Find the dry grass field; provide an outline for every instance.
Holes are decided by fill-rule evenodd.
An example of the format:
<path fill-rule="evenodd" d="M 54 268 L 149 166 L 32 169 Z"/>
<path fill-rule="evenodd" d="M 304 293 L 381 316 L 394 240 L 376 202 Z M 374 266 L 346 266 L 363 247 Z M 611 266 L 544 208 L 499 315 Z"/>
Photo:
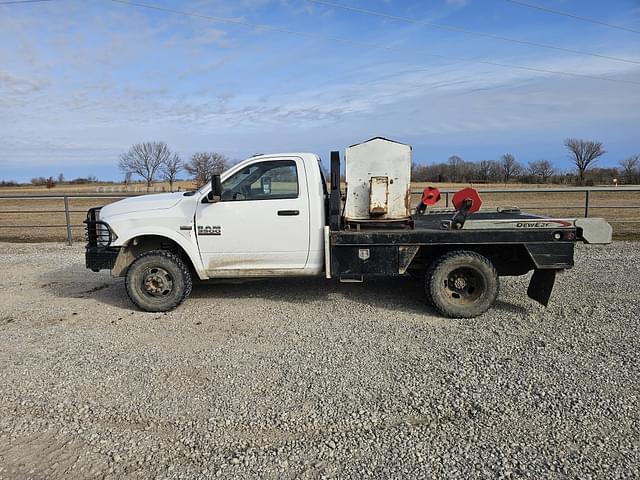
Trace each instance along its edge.
<path fill-rule="evenodd" d="M 62 198 L 45 198 L 37 199 L 0 199 L 0 241 L 15 241 L 26 242 L 64 240 L 66 236 L 64 205 Z M 561 193 L 544 192 L 553 185 L 540 185 L 539 192 L 505 193 L 482 193 L 483 209 L 492 210 L 500 206 L 515 206 L 536 213 L 558 217 L 579 217 L 584 215 L 584 192 Z M 614 192 L 591 192 L 589 216 L 603 217 L 613 225 L 615 239 L 640 239 L 640 227 L 640 219 L 640 191 L 621 191 Z M 122 185 L 102 184 L 86 185 L 63 185 L 49 189 L 31 186 L 0 188 L 0 195 L 51 195 L 108 193 L 116 195 L 124 191 Z M 84 233 L 82 223 L 88 208 L 114 202 L 119 198 L 74 198 L 69 200 L 73 236 L 76 241 L 83 240 Z M 480 189 L 531 188 L 536 186 L 517 184 L 489 184 L 476 186 Z M 443 190 L 455 191 L 468 185 L 444 183 L 433 185 Z M 128 193 L 145 194 L 145 185 L 130 186 Z M 192 182 L 179 182 L 175 187 L 183 191 L 193 188 Z M 170 190 L 168 184 L 154 184 L 154 193 Z M 420 191 L 426 184 L 415 183 L 412 191 Z M 444 197 L 438 205 L 444 207 Z M 620 206 L 633 206 L 637 208 L 620 208 Z M 414 204 L 420 196 L 414 195 Z"/>

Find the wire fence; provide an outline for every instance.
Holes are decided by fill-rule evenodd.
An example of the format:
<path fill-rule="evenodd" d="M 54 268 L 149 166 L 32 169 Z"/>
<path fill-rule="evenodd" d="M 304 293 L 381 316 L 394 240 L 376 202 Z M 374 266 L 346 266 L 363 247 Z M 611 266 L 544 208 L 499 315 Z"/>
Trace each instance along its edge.
<path fill-rule="evenodd" d="M 583 195 L 583 204 L 570 206 L 565 204 L 557 205 L 522 205 L 518 208 L 529 210 L 552 209 L 583 209 L 584 213 L 583 217 L 588 217 L 590 209 L 640 209 L 640 194 L 637 199 L 639 203 L 638 205 L 622 205 L 618 204 L 612 205 L 592 205 L 590 200 L 593 192 L 612 192 L 616 193 L 631 192 L 640 192 L 640 186 L 622 186 L 618 187 L 593 187 L 537 188 L 497 189 L 495 188 L 477 189 L 479 193 L 483 195 L 500 194 L 535 194 L 539 195 L 552 193 L 569 194 L 579 194 Z M 450 204 L 449 199 L 456 191 L 449 190 L 441 192 L 445 199 L 445 206 L 449 208 Z M 420 195 L 423 191 L 412 191 L 412 195 Z M 626 222 L 640 223 L 640 220 Z"/>
<path fill-rule="evenodd" d="M 585 217 L 594 216 L 594 211 L 614 225 L 614 233 L 623 233 L 623 237 L 640 237 L 638 224 L 640 224 L 640 186 L 619 186 L 613 187 L 521 188 L 494 188 L 478 189 L 483 199 L 483 210 L 490 210 L 500 206 L 516 206 L 520 209 L 553 216 L 576 217 Z M 62 194 L 22 195 L 18 194 L 0 195 L 0 240 L 9 241 L 25 241 L 66 240 L 67 245 L 72 245 L 74 240 L 82 238 L 84 230 L 83 220 L 89 208 L 125 198 L 139 196 L 140 193 L 68 193 Z M 451 199 L 456 190 L 441 190 L 445 207 L 451 207 Z M 412 190 L 416 205 L 423 190 Z M 47 231 L 62 231 L 64 235 L 50 235 Z"/>

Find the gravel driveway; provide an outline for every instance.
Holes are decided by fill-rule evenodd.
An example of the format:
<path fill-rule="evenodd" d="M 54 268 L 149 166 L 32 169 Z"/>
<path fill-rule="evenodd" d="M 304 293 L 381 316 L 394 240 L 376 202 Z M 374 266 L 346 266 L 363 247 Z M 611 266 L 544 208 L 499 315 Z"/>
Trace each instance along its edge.
<path fill-rule="evenodd" d="M 640 478 L 639 331 L 640 244 L 619 242 L 607 247 L 579 246 L 575 269 L 559 277 L 551 306 L 545 309 L 526 298 L 527 278 L 503 278 L 499 302 L 492 311 L 474 320 L 444 320 L 423 304 L 422 287 L 410 278 L 342 285 L 317 279 L 195 285 L 193 296 L 173 313 L 152 314 L 135 311 L 127 298 L 122 280 L 84 270 L 82 247 L 53 244 L 0 244 L 0 479 L 111 478 L 583 478 Z"/>

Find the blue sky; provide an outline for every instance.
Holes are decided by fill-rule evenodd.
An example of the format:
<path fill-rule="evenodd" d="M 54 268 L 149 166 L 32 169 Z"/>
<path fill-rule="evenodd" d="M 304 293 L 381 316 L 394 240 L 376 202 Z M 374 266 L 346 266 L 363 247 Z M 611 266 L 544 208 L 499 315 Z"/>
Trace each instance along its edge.
<path fill-rule="evenodd" d="M 640 152 L 640 34 L 596 25 L 519 6 L 506 0 L 337 0 L 333 3 L 414 19 L 631 60 L 626 62 L 517 44 L 339 9 L 305 0 L 139 0 L 146 4 L 232 21 L 224 22 L 100 0 L 56 0 L 42 3 L 0 5 L 0 178 L 24 181 L 36 175 L 97 176 L 107 179 L 121 179 L 116 167 L 119 154 L 138 141 L 163 140 L 185 160 L 196 151 L 215 150 L 237 160 L 257 152 L 314 151 L 327 160 L 330 152 L 379 134 L 414 145 L 414 161 L 425 163 L 444 161 L 453 153 L 469 160 L 491 159 L 512 151 L 522 163 L 546 157 L 562 169 L 570 167 L 561 141 L 569 136 L 602 140 L 608 152 L 600 165 L 615 165 L 618 160 Z M 640 0 L 529 0 L 537 4 L 640 30 Z M 489 65 L 475 60 L 568 72 L 602 79 L 567 76 Z M 286 33 L 255 25 L 268 25 L 300 34 Z"/>

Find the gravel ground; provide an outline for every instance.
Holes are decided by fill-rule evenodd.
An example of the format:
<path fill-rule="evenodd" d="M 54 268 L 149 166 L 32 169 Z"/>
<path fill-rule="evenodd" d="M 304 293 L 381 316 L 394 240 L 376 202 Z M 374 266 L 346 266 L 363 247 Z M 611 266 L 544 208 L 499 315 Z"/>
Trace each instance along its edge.
<path fill-rule="evenodd" d="M 578 246 L 576 268 L 559 277 L 551 306 L 545 310 L 525 297 L 527 278 L 506 278 L 496 308 L 475 320 L 442 319 L 424 304 L 421 288 L 411 278 L 342 285 L 318 279 L 196 285 L 192 297 L 175 311 L 165 315 L 136 312 L 127 298 L 122 280 L 84 270 L 81 246 L 67 247 L 57 244 L 0 244 L 0 478 L 386 478 L 640 478 L 639 325 L 640 244 L 619 242 L 607 247 Z"/>

